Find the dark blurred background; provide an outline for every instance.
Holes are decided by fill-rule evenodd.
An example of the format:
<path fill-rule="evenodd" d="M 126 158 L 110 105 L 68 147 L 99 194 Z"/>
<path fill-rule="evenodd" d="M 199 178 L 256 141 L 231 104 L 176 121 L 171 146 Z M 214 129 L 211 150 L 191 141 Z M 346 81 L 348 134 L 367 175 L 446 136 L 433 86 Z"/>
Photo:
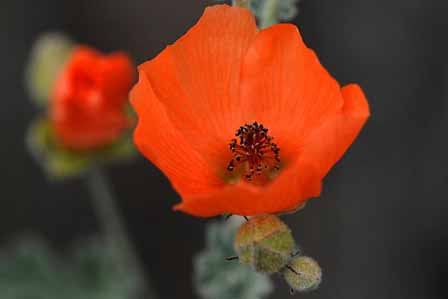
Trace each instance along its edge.
<path fill-rule="evenodd" d="M 322 265 L 324 272 L 324 283 L 318 291 L 300 296 L 306 298 L 376 299 L 381 298 L 448 298 L 445 280 L 448 271 L 447 188 L 448 144 L 447 136 L 448 106 L 447 63 L 448 41 L 448 2 L 440 0 L 303 0 L 300 4 L 300 12 L 294 21 L 300 28 L 306 43 L 317 52 L 322 62 L 342 84 L 355 81 L 362 85 L 369 99 L 372 117 L 348 153 L 327 177 L 321 199 L 313 200 L 304 211 L 286 217 L 302 247 Z M 105 51 L 125 49 L 140 63 L 151 58 L 183 34 L 201 16 L 205 1 L 122 0 L 35 1 L 13 0 L 0 2 L 0 44 L 2 96 L 0 114 L 1 141 L 0 146 L 0 246 L 19 233 L 33 231 L 43 234 L 55 248 L 62 251 L 74 241 L 99 230 L 84 180 L 74 180 L 61 183 L 49 183 L 24 147 L 24 135 L 30 122 L 37 114 L 24 89 L 23 70 L 32 44 L 38 34 L 51 30 L 63 31 L 79 42 L 91 44 Z M 132 163 L 108 167 L 107 172 L 115 190 L 130 233 L 148 273 L 163 298 L 195 298 L 191 280 L 192 257 L 204 247 L 204 228 L 207 220 L 172 212 L 171 207 L 179 199 L 164 176 L 146 160 L 140 158 Z M 276 278 L 277 289 L 272 298 L 289 298 L 286 285 Z"/>

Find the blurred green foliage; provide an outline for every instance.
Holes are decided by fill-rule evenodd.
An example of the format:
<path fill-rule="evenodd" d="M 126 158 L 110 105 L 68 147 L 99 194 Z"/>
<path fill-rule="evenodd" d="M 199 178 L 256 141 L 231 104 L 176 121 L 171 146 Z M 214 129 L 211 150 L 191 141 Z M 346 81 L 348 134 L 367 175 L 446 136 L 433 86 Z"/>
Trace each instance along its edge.
<path fill-rule="evenodd" d="M 28 236 L 16 242 L 6 249 L 0 251 L 0 293 L 2 299 L 122 299 L 137 298 L 135 295 L 140 288 L 139 284 L 132 271 L 124 274 L 122 268 L 117 267 L 111 249 L 98 240 L 93 240 L 79 244 L 71 255 L 65 259 L 57 255 L 40 239 Z"/>
<path fill-rule="evenodd" d="M 246 7 L 249 1 L 249 7 L 258 20 L 259 27 L 263 29 L 280 22 L 285 21 L 291 21 L 298 13 L 298 4 L 299 0 L 236 0 L 232 0 L 233 5 Z M 223 1 L 217 1 L 218 3 Z"/>
<path fill-rule="evenodd" d="M 298 11 L 297 4 L 298 6 L 298 0 L 251 0 L 250 5 L 253 12 L 259 21 L 259 26 L 261 29 L 269 27 L 282 21 L 290 21 L 297 15 Z"/>
<path fill-rule="evenodd" d="M 267 2 L 271 1 L 275 1 L 276 14 L 278 21 L 289 21 L 293 19 L 298 13 L 298 4 L 299 0 L 251 0 L 250 3 L 251 8 L 255 16 L 259 17 L 259 18 L 263 16 L 263 11 L 267 6 Z"/>
<path fill-rule="evenodd" d="M 194 261 L 195 271 L 195 275 L 194 280 L 196 289 L 200 296 L 205 299 L 257 299 L 266 298 L 273 291 L 273 285 L 269 277 L 255 272 L 249 267 L 243 265 L 236 261 L 228 261 L 224 258 L 235 255 L 233 244 L 238 226 L 241 224 L 240 219 L 235 216 L 225 222 L 214 222 L 207 225 L 206 232 L 206 247 L 201 253 L 196 256 Z"/>

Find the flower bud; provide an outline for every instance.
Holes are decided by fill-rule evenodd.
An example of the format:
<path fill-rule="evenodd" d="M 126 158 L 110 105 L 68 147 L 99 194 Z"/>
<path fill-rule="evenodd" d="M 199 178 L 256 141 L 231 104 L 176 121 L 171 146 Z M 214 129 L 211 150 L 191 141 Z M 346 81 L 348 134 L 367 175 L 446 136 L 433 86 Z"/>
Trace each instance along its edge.
<path fill-rule="evenodd" d="M 316 261 L 310 257 L 304 256 L 300 256 L 293 258 L 286 268 L 283 271 L 283 275 L 286 281 L 289 285 L 292 291 L 304 292 L 311 291 L 317 289 L 320 284 L 322 280 L 322 272 L 320 267 Z"/>
<path fill-rule="evenodd" d="M 288 263 L 295 248 L 295 242 L 290 230 L 285 223 L 280 220 L 277 216 L 271 215 L 259 215 L 242 224 L 237 233 L 234 246 L 240 261 L 243 264 L 249 265 L 257 272 L 271 273 L 280 272 Z"/>
<path fill-rule="evenodd" d="M 134 73 L 134 66 L 129 56 L 121 51 L 109 54 L 104 54 L 88 46 L 77 46 L 59 74 L 53 88 L 50 111 L 51 124 L 58 142 L 65 148 L 77 152 L 98 150 L 110 145 L 119 140 L 123 133 L 133 124 L 125 110 L 128 104 L 128 94 L 132 84 Z"/>

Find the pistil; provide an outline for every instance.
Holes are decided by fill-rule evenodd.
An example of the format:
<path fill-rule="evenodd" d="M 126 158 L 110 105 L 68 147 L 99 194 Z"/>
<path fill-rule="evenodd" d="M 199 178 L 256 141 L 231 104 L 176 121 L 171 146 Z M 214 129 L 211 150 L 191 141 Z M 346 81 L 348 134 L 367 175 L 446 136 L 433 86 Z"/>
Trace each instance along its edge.
<path fill-rule="evenodd" d="M 234 156 L 227 166 L 228 171 L 232 171 L 236 168 L 246 164 L 248 168 L 245 178 L 250 181 L 255 174 L 261 175 L 262 171 L 272 168 L 279 170 L 280 157 L 279 154 L 280 150 L 276 144 L 272 142 L 273 138 L 268 135 L 268 129 L 261 124 L 255 122 L 252 124 L 246 124 L 242 126 L 236 131 L 235 135 L 237 138 L 232 139 L 229 147 Z"/>

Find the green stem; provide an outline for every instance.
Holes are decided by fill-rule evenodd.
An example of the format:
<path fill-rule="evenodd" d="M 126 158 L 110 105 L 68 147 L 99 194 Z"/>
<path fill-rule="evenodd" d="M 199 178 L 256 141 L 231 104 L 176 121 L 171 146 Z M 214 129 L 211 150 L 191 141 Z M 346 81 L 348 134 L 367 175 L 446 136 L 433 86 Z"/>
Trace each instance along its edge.
<path fill-rule="evenodd" d="M 134 249 L 127 235 L 126 229 L 115 200 L 108 180 L 100 169 L 97 168 L 90 171 L 87 178 L 87 182 L 95 210 L 102 226 L 103 232 L 109 245 L 113 251 L 114 256 L 117 260 L 117 264 L 121 272 L 126 273 L 126 269 L 131 269 L 138 281 L 139 285 L 145 285 L 143 292 L 145 294 L 144 298 L 153 299 L 158 299 L 152 287 L 149 283 L 148 279 L 145 279 L 145 273 L 139 262 Z"/>
<path fill-rule="evenodd" d="M 259 25 L 260 29 L 263 29 L 271 26 L 277 23 L 278 23 L 278 0 L 266 0 L 263 6 L 261 15 L 259 19 Z"/>
<path fill-rule="evenodd" d="M 233 0 L 233 5 L 235 6 L 239 6 L 245 8 L 250 8 L 250 0 Z"/>

